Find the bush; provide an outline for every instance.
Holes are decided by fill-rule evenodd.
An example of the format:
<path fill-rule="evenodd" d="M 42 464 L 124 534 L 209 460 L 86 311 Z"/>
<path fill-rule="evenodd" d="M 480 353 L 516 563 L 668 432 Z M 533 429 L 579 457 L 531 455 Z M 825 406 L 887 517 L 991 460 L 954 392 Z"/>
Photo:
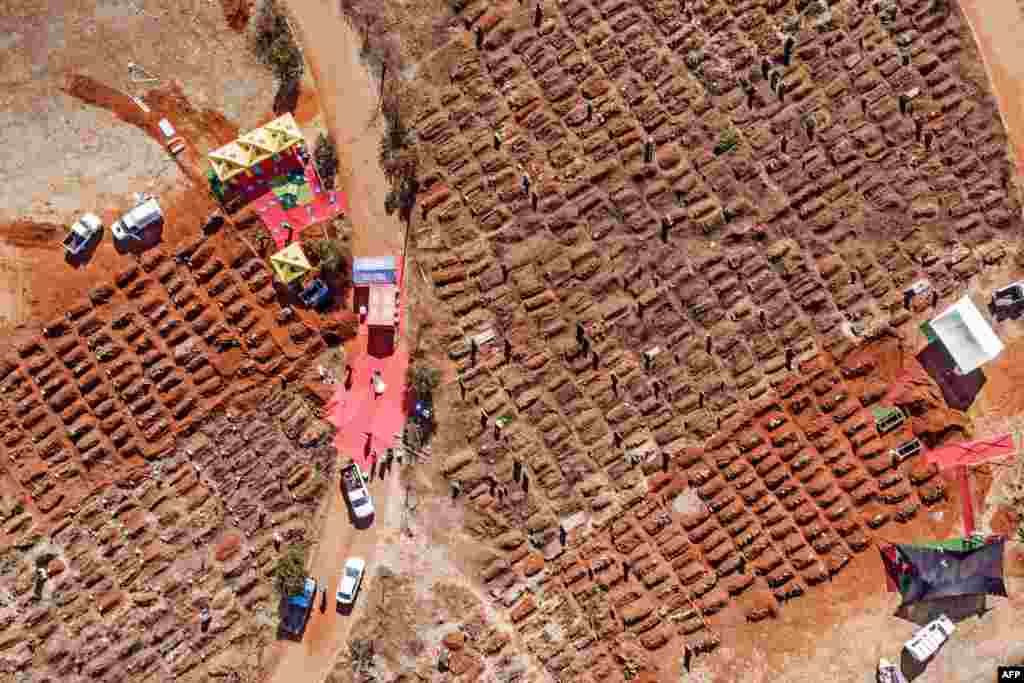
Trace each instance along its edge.
<path fill-rule="evenodd" d="M 434 390 L 440 385 L 441 377 L 441 373 L 438 369 L 428 366 L 416 364 L 417 365 L 410 365 L 407 374 L 407 385 L 415 391 L 417 398 L 429 401 L 432 396 Z"/>
<path fill-rule="evenodd" d="M 714 153 L 717 157 L 730 152 L 738 146 L 739 142 L 738 136 L 735 130 L 730 128 L 722 133 L 719 141 L 714 148 Z"/>
<path fill-rule="evenodd" d="M 301 53 L 289 26 L 286 17 L 277 0 L 266 0 L 256 20 L 253 41 L 253 49 L 259 61 L 272 70 L 282 83 L 282 88 L 287 82 L 297 81 L 301 78 L 304 68 Z"/>
<path fill-rule="evenodd" d="M 328 239 L 315 240 L 312 245 L 319 260 L 320 269 L 329 273 L 338 273 L 344 266 L 344 260 L 341 248 L 336 240 Z"/>
<path fill-rule="evenodd" d="M 390 97 L 384 105 L 385 131 L 380 144 L 380 153 L 382 166 L 387 170 L 391 167 L 394 161 L 401 151 L 409 147 L 412 140 L 412 134 L 406 124 L 397 102 Z"/>
<path fill-rule="evenodd" d="M 359 315 L 351 311 L 347 310 L 342 312 L 338 320 L 338 325 L 339 335 L 344 339 L 352 339 L 358 335 L 359 327 Z"/>
<path fill-rule="evenodd" d="M 322 132 L 317 140 L 314 154 L 317 171 L 326 190 L 334 189 L 335 185 L 335 178 L 337 170 L 337 155 L 335 145 L 332 139 Z"/>
<path fill-rule="evenodd" d="M 305 548 L 300 545 L 290 545 L 280 557 L 274 570 L 275 585 L 277 589 L 285 598 L 299 593 L 303 590 L 305 575 Z"/>

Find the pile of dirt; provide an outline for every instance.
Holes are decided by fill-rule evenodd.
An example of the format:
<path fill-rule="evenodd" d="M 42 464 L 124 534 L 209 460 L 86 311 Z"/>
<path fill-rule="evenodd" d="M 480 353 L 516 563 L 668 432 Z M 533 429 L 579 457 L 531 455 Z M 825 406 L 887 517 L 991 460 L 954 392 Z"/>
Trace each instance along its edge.
<path fill-rule="evenodd" d="M 908 351 L 902 338 L 898 335 L 878 338 L 861 346 L 843 361 L 844 374 L 851 375 L 850 383 L 861 391 L 870 391 L 876 387 L 885 391 L 879 403 L 898 407 L 911 417 L 912 432 L 924 441 L 929 448 L 934 448 L 949 439 L 967 438 L 972 434 L 971 420 L 966 414 L 947 405 L 940 388 L 914 356 Z"/>
<path fill-rule="evenodd" d="M 66 227 L 57 224 L 24 220 L 20 220 L 0 226 L 0 239 L 9 244 L 19 247 L 54 249 L 60 248 L 60 242 L 66 233 Z"/>
<path fill-rule="evenodd" d="M 221 4 L 225 19 L 229 27 L 236 32 L 241 32 L 245 30 L 252 14 L 253 4 L 252 0 L 221 0 Z"/>
<path fill-rule="evenodd" d="M 105 109 L 113 113 L 122 120 L 137 127 L 141 128 L 155 137 L 156 132 L 153 128 L 156 122 L 151 120 L 152 115 L 145 112 L 131 99 L 129 95 L 88 76 L 72 72 L 68 74 L 66 81 L 62 89 L 69 95 L 91 105 Z"/>

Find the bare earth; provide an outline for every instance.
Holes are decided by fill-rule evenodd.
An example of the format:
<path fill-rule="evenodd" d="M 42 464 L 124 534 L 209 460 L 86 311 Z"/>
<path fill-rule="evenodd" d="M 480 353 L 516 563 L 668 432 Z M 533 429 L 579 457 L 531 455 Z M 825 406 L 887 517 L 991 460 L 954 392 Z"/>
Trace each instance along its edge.
<path fill-rule="evenodd" d="M 190 136 L 189 170 L 210 144 L 267 119 L 275 85 L 224 18 L 245 16 L 247 4 L 141 2 L 16 4 L 0 18 L 0 127 L 15 141 L 0 151 L 0 287 L 2 443 L 0 447 L 0 680 L 206 681 L 552 681 L 583 683 L 872 681 L 878 657 L 895 658 L 915 626 L 892 615 L 898 598 L 884 591 L 876 544 L 960 534 L 960 497 L 955 484 L 917 459 L 885 467 L 886 450 L 916 435 L 932 443 L 1021 427 L 1024 322 L 999 323 L 1007 348 L 967 416 L 947 408 L 912 357 L 923 345 L 916 326 L 936 311 L 924 300 L 903 311 L 900 291 L 916 278 L 930 278 L 943 306 L 967 293 L 983 304 L 994 287 L 1019 277 L 1020 194 L 1009 180 L 1024 157 L 1020 10 L 1009 0 L 968 0 L 939 16 L 922 0 L 902 0 L 891 20 L 854 0 L 829 3 L 576 0 L 546 3 L 537 28 L 531 3 L 467 0 L 456 17 L 445 3 L 375 2 L 407 65 L 393 85 L 413 104 L 422 191 L 413 217 L 416 317 L 431 326 L 426 352 L 451 380 L 439 391 L 433 456 L 371 487 L 379 513 L 366 531 L 354 528 L 338 488 L 314 372 L 324 316 L 288 309 L 274 296 L 265 267 L 228 231 L 197 241 L 197 226 L 213 206 L 146 131 L 111 104 L 85 105 L 61 91 L 69 70 L 133 93 L 126 67 L 133 60 L 165 80 L 151 97 Z M 303 93 L 298 118 L 325 124 L 339 144 L 339 187 L 349 194 L 355 255 L 395 253 L 405 241 L 403 227 L 383 210 L 389 187 L 378 166 L 379 86 L 360 60 L 358 40 L 333 0 L 289 1 L 318 93 Z M 989 598 L 990 611 L 967 619 L 916 682 L 993 681 L 996 664 L 1024 663 L 1022 548 L 1011 542 L 1007 560 L 1009 598 Z M 84 267 L 73 269 L 54 247 L 63 224 L 85 209 L 109 219 L 143 189 L 160 193 L 169 213 L 162 246 L 139 257 L 103 245 Z M 292 541 L 313 540 L 309 571 L 328 587 L 328 611 L 314 610 L 301 643 L 277 638 L 273 531 Z M 1017 521 L 1007 509 L 1016 468 L 979 468 L 973 477 L 982 531 L 1013 533 Z M 877 437 L 867 409 L 903 369 L 916 381 L 892 401 L 916 412 L 899 431 Z M 332 596 L 346 556 L 367 558 L 369 573 L 353 613 L 336 613 Z M 784 85 L 785 99 L 756 75 L 764 54 Z M 372 641 L 376 655 L 357 673 L 349 646 Z M 896 101 L 913 87 L 921 134 Z M 779 58 L 786 31 L 798 38 L 792 66 Z M 577 321 L 598 355 L 575 355 Z M 497 339 L 471 354 L 468 337 L 488 329 Z M 37 598 L 32 592 L 36 565 L 51 572 Z M 512 479 L 513 460 L 524 464 L 529 490 Z M 456 478 L 466 492 L 453 504 L 445 494 Z M 689 674 L 681 671 L 684 646 L 696 652 Z M 648 135 L 657 146 L 652 163 L 642 161 Z M 202 608 L 213 614 L 208 633 L 197 627 Z M 188 264 L 170 258 L 180 248 L 198 256 Z M 508 488 L 509 496 L 493 496 L 487 477 Z M 796 350 L 800 366 L 787 370 L 785 349 Z M 640 351 L 662 349 L 648 367 Z M 734 75 L 753 80 L 748 95 Z"/>
<path fill-rule="evenodd" d="M 163 193 L 182 181 L 174 163 L 160 145 L 136 128 L 119 123 L 111 113 L 82 105 L 61 90 L 67 73 L 73 70 L 138 95 L 173 78 L 181 82 L 194 105 L 221 112 L 245 129 L 258 124 L 274 98 L 275 86 L 271 74 L 256 62 L 246 45 L 246 35 L 228 29 L 218 2 L 150 0 L 93 3 L 25 1 L 5 3 L 0 22 L 0 47 L 6 59 L 0 60 L 0 126 L 7 142 L 0 151 L 0 176 L 6 178 L 0 190 L 0 224 L 19 218 L 66 222 L 82 211 L 95 212 L 130 201 L 134 191 Z M 129 61 L 140 65 L 160 81 L 133 84 L 129 78 Z"/>

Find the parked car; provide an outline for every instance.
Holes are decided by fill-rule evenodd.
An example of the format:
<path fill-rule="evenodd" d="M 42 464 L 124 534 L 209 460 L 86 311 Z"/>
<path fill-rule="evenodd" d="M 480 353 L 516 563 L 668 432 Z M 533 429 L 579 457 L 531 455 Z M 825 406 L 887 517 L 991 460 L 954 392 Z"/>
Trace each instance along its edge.
<path fill-rule="evenodd" d="M 151 198 L 144 201 L 125 214 L 111 226 L 112 232 L 115 239 L 121 241 L 129 239 L 138 240 L 142 239 L 145 228 L 161 220 L 163 216 L 161 208 L 155 198 Z"/>
<path fill-rule="evenodd" d="M 1024 282 L 1016 282 L 995 290 L 992 295 L 992 310 L 997 318 L 1013 315 L 1018 312 L 1024 305 Z"/>
<path fill-rule="evenodd" d="M 906 643 L 905 647 L 915 660 L 923 663 L 936 653 L 941 646 L 956 629 L 953 623 L 945 614 L 940 616 L 915 633 L 913 637 Z"/>
<path fill-rule="evenodd" d="M 350 605 L 354 602 L 360 588 L 365 568 L 365 560 L 358 558 L 349 558 L 345 564 L 344 569 L 340 578 L 336 596 L 337 606 L 340 607 Z"/>
<path fill-rule="evenodd" d="M 372 516 L 375 511 L 364 475 L 357 463 L 351 462 L 342 468 L 342 480 L 346 496 L 352 508 L 354 516 L 359 519 L 366 519 Z"/>
<path fill-rule="evenodd" d="M 302 593 L 288 597 L 286 609 L 284 613 L 282 627 L 285 632 L 295 636 L 300 636 L 304 630 L 306 622 L 309 616 L 317 590 L 317 583 L 312 577 L 304 578 Z"/>
<path fill-rule="evenodd" d="M 87 250 L 92 241 L 101 234 L 103 226 L 101 220 L 95 215 L 91 213 L 85 213 L 70 227 L 69 232 L 62 242 L 63 249 L 73 256 L 77 256 Z"/>
<path fill-rule="evenodd" d="M 321 279 L 316 278 L 306 287 L 300 293 L 300 298 L 307 307 L 319 309 L 326 305 L 329 300 L 330 293 L 325 283 Z"/>

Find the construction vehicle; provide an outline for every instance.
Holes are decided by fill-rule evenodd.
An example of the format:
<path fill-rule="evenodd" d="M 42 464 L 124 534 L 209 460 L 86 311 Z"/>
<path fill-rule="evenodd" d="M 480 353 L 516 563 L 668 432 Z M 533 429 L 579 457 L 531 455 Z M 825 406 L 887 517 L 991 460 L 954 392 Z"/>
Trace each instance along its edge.
<path fill-rule="evenodd" d="M 62 246 L 68 254 L 74 257 L 78 256 L 85 252 L 93 241 L 101 234 L 103 227 L 101 220 L 92 213 L 85 213 L 70 227 L 68 233 L 62 242 Z"/>
<path fill-rule="evenodd" d="M 125 214 L 112 225 L 112 232 L 115 239 L 119 241 L 132 240 L 142 240 L 146 228 L 162 219 L 162 211 L 156 199 L 151 197 L 139 197 L 142 201 L 134 208 Z"/>
<path fill-rule="evenodd" d="M 301 636 L 317 593 L 317 581 L 307 576 L 304 581 L 302 593 L 288 598 L 282 627 L 285 632 L 296 636 Z"/>
<path fill-rule="evenodd" d="M 347 465 L 342 468 L 342 480 L 346 497 L 356 518 L 363 520 L 372 517 L 374 513 L 374 508 L 365 477 L 360 468 L 356 463 L 350 461 Z"/>

